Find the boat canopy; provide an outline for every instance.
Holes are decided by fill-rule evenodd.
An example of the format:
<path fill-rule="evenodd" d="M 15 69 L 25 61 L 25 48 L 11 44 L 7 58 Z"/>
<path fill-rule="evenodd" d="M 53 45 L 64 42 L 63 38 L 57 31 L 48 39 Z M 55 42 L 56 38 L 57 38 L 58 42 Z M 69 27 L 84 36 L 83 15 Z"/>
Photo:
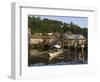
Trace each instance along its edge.
<path fill-rule="evenodd" d="M 55 45 L 54 46 L 54 47 L 59 49 L 60 47 L 61 49 L 61 46 L 57 44 Z"/>

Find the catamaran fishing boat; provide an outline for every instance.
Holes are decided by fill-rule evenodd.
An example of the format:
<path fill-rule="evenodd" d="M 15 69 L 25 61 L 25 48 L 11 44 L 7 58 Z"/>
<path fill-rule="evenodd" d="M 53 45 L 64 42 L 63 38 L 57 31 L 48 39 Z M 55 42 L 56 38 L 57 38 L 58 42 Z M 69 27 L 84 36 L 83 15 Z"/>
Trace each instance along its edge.
<path fill-rule="evenodd" d="M 53 49 L 49 50 L 47 53 L 49 56 L 50 57 L 49 60 L 53 60 L 52 59 L 57 57 L 58 56 L 63 53 L 63 50 L 62 50 L 60 45 L 57 44 L 53 46 Z"/>

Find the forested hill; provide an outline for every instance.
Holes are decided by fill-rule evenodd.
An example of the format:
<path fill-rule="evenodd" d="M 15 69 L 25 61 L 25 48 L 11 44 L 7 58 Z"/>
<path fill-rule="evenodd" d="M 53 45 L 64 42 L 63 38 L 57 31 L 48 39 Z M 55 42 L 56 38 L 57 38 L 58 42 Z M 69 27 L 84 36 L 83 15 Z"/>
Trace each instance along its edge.
<path fill-rule="evenodd" d="M 86 27 L 82 28 L 78 25 L 77 25 L 72 22 L 68 23 L 64 23 L 61 21 L 46 19 L 41 20 L 41 18 L 39 17 L 32 16 L 28 16 L 28 27 L 32 29 L 32 33 L 37 33 L 35 32 L 40 33 L 46 33 L 57 32 L 64 33 L 69 31 L 73 33 L 74 34 L 83 34 L 87 39 L 87 35 L 88 31 L 87 33 L 88 29 Z"/>

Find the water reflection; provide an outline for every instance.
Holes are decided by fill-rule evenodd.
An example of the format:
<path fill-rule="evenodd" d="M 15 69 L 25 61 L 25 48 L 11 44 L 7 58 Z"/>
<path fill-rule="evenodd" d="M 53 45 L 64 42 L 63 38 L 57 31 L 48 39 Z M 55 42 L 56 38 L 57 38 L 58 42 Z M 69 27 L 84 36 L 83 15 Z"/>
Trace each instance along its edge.
<path fill-rule="evenodd" d="M 88 63 L 87 60 L 88 60 L 87 56 L 88 58 L 87 53 L 87 48 L 81 49 L 83 48 L 71 48 L 70 51 L 66 52 L 65 52 L 59 56 L 49 61 L 49 56 L 45 55 L 47 58 L 39 57 L 35 56 L 35 55 L 30 57 L 29 59 L 30 61 L 30 66 L 40 66 L 49 65 L 47 66 L 52 65 L 70 65 L 83 64 L 87 64 Z"/>
<path fill-rule="evenodd" d="M 76 48 L 72 50 L 72 54 L 74 55 L 74 60 L 75 64 L 77 62 L 80 64 L 84 63 L 82 64 L 87 63 L 87 48 L 80 48 L 78 49 Z"/>

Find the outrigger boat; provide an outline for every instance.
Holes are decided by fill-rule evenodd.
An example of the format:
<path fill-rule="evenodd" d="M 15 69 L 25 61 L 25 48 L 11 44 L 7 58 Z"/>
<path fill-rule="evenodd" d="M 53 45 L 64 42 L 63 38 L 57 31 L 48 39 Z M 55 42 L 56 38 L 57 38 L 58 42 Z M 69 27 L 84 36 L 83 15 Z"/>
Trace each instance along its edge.
<path fill-rule="evenodd" d="M 63 50 L 61 49 L 57 49 L 56 51 L 48 52 L 49 56 L 50 56 L 49 60 L 53 60 L 52 59 L 57 57 L 63 53 Z"/>

